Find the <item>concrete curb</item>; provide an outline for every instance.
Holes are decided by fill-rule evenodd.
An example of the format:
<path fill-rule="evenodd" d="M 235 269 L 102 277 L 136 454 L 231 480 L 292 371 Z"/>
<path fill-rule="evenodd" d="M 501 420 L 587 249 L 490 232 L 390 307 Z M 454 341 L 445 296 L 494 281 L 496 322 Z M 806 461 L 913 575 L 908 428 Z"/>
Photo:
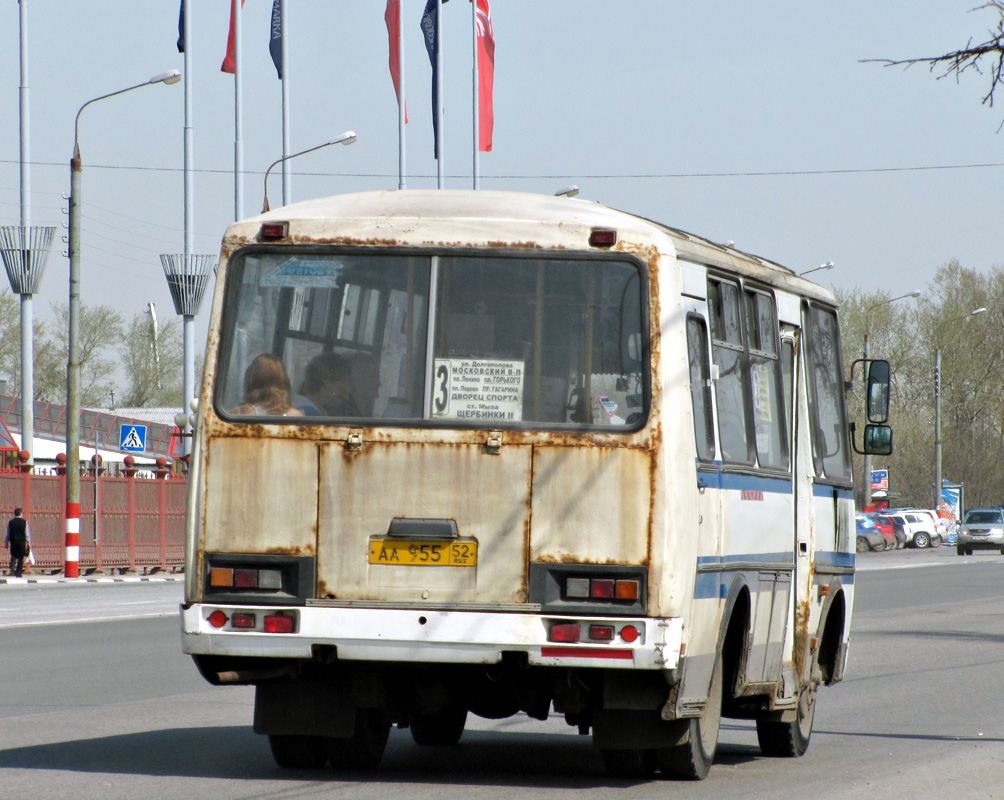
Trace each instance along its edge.
<path fill-rule="evenodd" d="M 11 576 L 0 576 L 0 586 L 52 585 L 63 584 L 94 584 L 183 582 L 185 575 L 181 574 L 164 573 L 143 576 L 135 575 L 93 575 L 74 578 L 70 578 L 60 575 L 52 575 L 26 576 L 19 578 Z"/>

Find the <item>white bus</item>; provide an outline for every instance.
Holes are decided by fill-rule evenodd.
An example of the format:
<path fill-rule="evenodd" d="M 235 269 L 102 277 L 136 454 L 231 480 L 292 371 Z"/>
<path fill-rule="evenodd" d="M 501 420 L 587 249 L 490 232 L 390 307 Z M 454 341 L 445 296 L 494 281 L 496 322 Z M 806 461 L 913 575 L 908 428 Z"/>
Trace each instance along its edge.
<path fill-rule="evenodd" d="M 470 713 L 487 718 L 560 716 L 592 740 L 613 776 L 704 778 L 713 760 L 722 717 L 754 720 L 764 754 L 798 757 L 809 745 L 817 688 L 842 680 L 854 589 L 855 538 L 851 459 L 837 318 L 832 293 L 774 263 L 593 202 L 520 193 L 406 190 L 346 195 L 299 203 L 232 225 L 223 241 L 190 478 L 183 646 L 211 684 L 255 684 L 254 725 L 283 767 L 375 768 L 392 726 L 409 730 L 417 745 L 456 745 Z M 874 422 L 885 423 L 888 371 L 870 385 Z M 878 424 L 867 430 L 870 452 L 891 450 L 891 430 Z"/>

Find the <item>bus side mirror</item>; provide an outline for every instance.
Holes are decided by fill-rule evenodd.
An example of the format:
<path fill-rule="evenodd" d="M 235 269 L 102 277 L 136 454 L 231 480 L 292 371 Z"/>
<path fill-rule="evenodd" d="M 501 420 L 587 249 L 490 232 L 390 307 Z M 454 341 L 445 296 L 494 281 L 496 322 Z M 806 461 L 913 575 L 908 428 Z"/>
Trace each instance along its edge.
<path fill-rule="evenodd" d="M 870 425 L 865 428 L 863 445 L 864 453 L 870 455 L 878 455 L 883 456 L 891 454 L 893 450 L 892 439 L 892 428 L 887 425 Z"/>
<path fill-rule="evenodd" d="M 874 360 L 869 363 L 867 381 L 867 414 L 869 422 L 882 425 L 887 422 L 888 417 L 890 398 L 890 369 L 889 362 L 884 360 Z M 891 433 L 889 438 L 891 446 Z"/>

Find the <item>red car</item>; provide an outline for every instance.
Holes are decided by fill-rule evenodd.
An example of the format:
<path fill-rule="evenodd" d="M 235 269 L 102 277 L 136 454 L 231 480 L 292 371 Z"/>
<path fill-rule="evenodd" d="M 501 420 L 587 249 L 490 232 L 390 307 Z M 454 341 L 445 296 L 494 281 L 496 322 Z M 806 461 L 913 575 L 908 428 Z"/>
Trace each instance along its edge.
<path fill-rule="evenodd" d="M 876 528 L 881 531 L 886 541 L 886 549 L 895 549 L 900 546 L 899 540 L 896 535 L 894 527 L 888 518 L 878 514 L 869 514 L 868 517 L 874 523 Z"/>

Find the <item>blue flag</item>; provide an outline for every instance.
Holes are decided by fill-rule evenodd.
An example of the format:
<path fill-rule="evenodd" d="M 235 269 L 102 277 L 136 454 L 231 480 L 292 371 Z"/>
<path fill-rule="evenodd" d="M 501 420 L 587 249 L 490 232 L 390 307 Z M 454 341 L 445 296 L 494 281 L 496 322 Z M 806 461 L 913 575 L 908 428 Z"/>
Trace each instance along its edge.
<path fill-rule="evenodd" d="M 421 21 L 421 26 L 432 68 L 432 97 L 434 144 L 434 157 L 439 159 L 438 144 L 438 81 L 437 58 L 439 47 L 439 43 L 437 35 L 437 0 L 428 0 Z M 449 0 L 442 0 L 443 4 Z"/>
<path fill-rule="evenodd" d="M 271 32 L 269 46 L 269 51 L 278 75 L 279 79 L 282 79 L 282 37 L 281 14 L 281 0 L 273 0 L 273 4 L 271 22 Z"/>
<path fill-rule="evenodd" d="M 179 33 L 177 44 L 178 53 L 185 53 L 184 24 L 184 0 L 181 0 L 178 29 Z"/>

